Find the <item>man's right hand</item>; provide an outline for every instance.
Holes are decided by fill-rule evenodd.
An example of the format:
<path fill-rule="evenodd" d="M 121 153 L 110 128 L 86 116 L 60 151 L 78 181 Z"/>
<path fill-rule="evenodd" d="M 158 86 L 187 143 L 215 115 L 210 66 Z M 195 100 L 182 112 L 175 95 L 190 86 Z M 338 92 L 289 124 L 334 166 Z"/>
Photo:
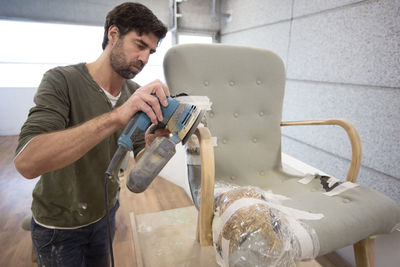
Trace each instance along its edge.
<path fill-rule="evenodd" d="M 160 103 L 165 107 L 168 105 L 167 98 L 170 95 L 168 87 L 164 83 L 159 80 L 156 80 L 136 90 L 134 94 L 121 106 L 115 110 L 120 120 L 121 127 L 126 125 L 136 112 L 143 111 L 149 117 L 153 124 L 158 124 L 158 122 L 163 120 Z"/>

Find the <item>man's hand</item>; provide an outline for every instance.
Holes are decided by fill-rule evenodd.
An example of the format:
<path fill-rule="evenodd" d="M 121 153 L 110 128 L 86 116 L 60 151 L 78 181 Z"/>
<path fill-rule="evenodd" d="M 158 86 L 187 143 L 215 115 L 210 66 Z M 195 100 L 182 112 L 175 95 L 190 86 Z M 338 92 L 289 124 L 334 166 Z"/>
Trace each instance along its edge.
<path fill-rule="evenodd" d="M 156 126 L 153 124 L 146 130 L 145 135 L 145 143 L 146 141 L 145 149 L 144 149 L 138 153 L 137 157 L 136 155 L 136 160 L 139 160 L 142 156 L 143 154 L 150 146 L 157 137 L 164 137 L 169 138 L 170 132 L 168 129 L 164 128 L 157 129 L 153 132 L 155 133 L 150 133 L 152 127 Z"/>
<path fill-rule="evenodd" d="M 120 107 L 116 109 L 122 126 L 126 125 L 135 113 L 139 111 L 143 111 L 149 117 L 153 124 L 158 124 L 158 122 L 163 120 L 160 104 L 160 102 L 163 106 L 167 106 L 168 104 L 166 97 L 170 95 L 168 87 L 163 83 L 159 80 L 156 80 L 136 90 L 134 94 Z M 156 96 L 152 95 L 155 94 Z"/>
<path fill-rule="evenodd" d="M 154 133 L 150 133 L 150 129 L 153 127 L 149 127 L 146 132 L 145 135 L 146 146 L 144 147 L 147 149 L 157 137 L 164 137 L 169 138 L 170 132 L 168 129 L 164 128 L 155 130 Z"/>

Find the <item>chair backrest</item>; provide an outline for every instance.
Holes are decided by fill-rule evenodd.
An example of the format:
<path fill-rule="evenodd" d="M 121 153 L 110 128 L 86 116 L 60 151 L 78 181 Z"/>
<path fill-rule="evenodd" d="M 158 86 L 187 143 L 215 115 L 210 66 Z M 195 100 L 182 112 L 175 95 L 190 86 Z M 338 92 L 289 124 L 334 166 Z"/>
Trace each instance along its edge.
<path fill-rule="evenodd" d="M 258 185 L 258 181 L 264 179 L 271 171 L 281 169 L 281 133 L 280 126 L 285 83 L 285 71 L 283 61 L 275 54 L 267 50 L 256 48 L 216 44 L 187 44 L 173 47 L 167 53 L 164 59 L 164 69 L 166 81 L 172 94 L 185 93 L 191 95 L 208 96 L 212 103 L 212 110 L 206 114 L 207 126 L 218 142 L 215 148 L 215 174 L 216 180 L 224 180 L 238 184 L 249 184 Z"/>

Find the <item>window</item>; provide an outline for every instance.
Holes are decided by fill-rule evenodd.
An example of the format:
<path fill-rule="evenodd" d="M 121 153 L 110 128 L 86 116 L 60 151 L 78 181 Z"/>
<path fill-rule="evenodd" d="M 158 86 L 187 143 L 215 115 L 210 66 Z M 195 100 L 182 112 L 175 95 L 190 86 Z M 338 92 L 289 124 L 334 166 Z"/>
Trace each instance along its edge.
<path fill-rule="evenodd" d="M 74 64 L 81 62 L 93 62 L 102 52 L 103 27 L 99 26 L 90 26 L 20 21 L 0 20 L 0 28 L 4 37 L 0 45 L 0 70 L 1 76 L 0 83 L 0 87 L 38 87 L 44 73 L 53 67 Z M 151 55 L 148 63 L 141 73 L 133 79 L 140 84 L 146 84 L 156 79 L 164 80 L 163 67 L 163 59 L 166 52 L 171 46 L 171 35 L 169 32 L 166 37 L 162 41 L 155 54 Z M 199 36 L 187 34 L 179 34 L 179 43 L 212 43 L 212 37 L 208 36 Z"/>
<path fill-rule="evenodd" d="M 179 44 L 196 43 L 211 43 L 213 42 L 213 38 L 210 36 L 203 36 L 184 34 L 179 34 L 178 39 Z"/>
<path fill-rule="evenodd" d="M 103 35 L 103 27 L 44 23 L 0 20 L 0 28 L 4 37 L 0 45 L 0 71 L 2 79 L 0 79 L 0 87 L 37 87 L 45 71 L 56 66 L 63 65 L 73 64 L 81 62 L 90 62 L 96 59 L 100 54 L 102 50 L 101 46 Z"/>

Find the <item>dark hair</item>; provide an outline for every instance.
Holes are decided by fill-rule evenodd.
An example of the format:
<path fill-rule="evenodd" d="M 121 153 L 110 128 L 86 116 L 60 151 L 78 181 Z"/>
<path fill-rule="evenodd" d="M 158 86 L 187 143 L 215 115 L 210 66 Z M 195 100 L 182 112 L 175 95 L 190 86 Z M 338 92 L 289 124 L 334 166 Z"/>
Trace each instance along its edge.
<path fill-rule="evenodd" d="M 137 3 L 128 2 L 117 6 L 107 14 L 107 15 L 104 27 L 104 36 L 102 45 L 103 51 L 108 43 L 108 30 L 110 26 L 114 25 L 119 28 L 120 38 L 134 29 L 138 35 L 153 33 L 160 40 L 165 37 L 167 31 L 167 27 L 154 15 L 152 11 L 145 6 L 141 4 Z"/>

